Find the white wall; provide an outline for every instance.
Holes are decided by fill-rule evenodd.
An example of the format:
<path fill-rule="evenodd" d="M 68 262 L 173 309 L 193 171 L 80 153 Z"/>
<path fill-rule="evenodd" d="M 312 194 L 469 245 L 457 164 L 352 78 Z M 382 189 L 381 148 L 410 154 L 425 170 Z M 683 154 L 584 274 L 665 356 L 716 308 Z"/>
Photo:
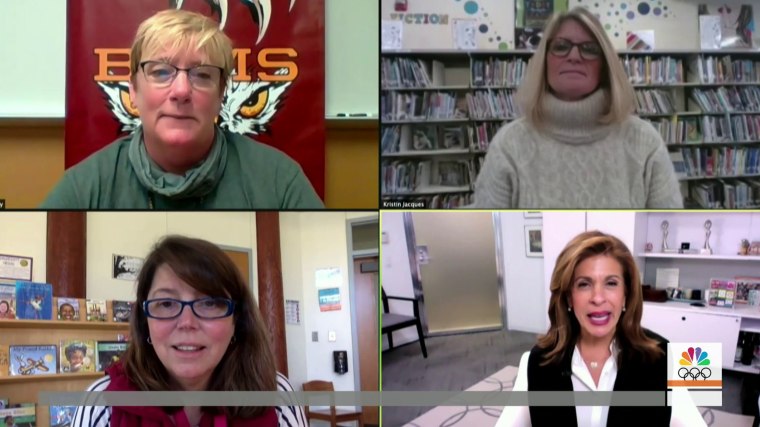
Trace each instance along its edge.
<path fill-rule="evenodd" d="M 413 50 L 454 49 L 453 36 L 453 19 L 469 19 L 475 21 L 478 28 L 483 24 L 488 28 L 485 32 L 477 31 L 476 36 L 477 49 L 514 49 L 515 15 L 515 2 L 499 0 L 479 0 L 475 2 L 428 0 L 410 0 L 408 12 L 395 12 L 393 6 L 394 0 L 382 0 L 381 13 L 381 20 L 391 20 L 394 14 L 401 13 L 444 14 L 448 15 L 448 25 L 436 25 L 413 22 L 403 24 L 403 49 Z M 569 0 L 568 7 L 585 6 L 594 13 L 598 13 L 600 21 L 605 28 L 615 48 L 621 50 L 626 49 L 626 35 L 627 31 L 646 30 L 655 30 L 655 50 L 676 49 L 699 49 L 699 32 L 697 10 L 699 4 L 707 4 L 710 13 L 716 13 L 717 6 L 727 2 L 720 0 L 664 0 L 661 6 L 651 2 L 643 2 L 649 5 L 651 10 L 645 14 L 641 14 L 637 7 L 640 1 L 628 0 L 609 2 L 594 0 Z M 760 22 L 760 7 L 755 4 L 753 11 L 756 29 Z M 477 11 L 471 14 L 464 9 L 467 3 L 477 3 Z M 755 30 L 755 46 L 760 45 L 760 31 Z M 658 6 L 669 8 L 656 15 L 653 10 Z M 753 3 L 748 1 L 728 3 L 733 5 Z M 632 19 L 627 18 L 628 12 L 633 12 Z"/>
<path fill-rule="evenodd" d="M 3 254 L 32 257 L 32 280 L 38 282 L 46 282 L 47 228 L 47 212 L 1 212 L 0 217 L 0 254 Z"/>
<path fill-rule="evenodd" d="M 387 235 L 388 243 L 381 243 L 381 283 L 387 295 L 406 297 L 414 297 L 407 245 L 402 212 L 383 212 L 381 216 L 381 232 Z M 405 328 L 405 329 L 393 332 L 394 346 L 398 346 L 407 343 L 418 340 L 417 333 L 413 328 Z M 413 315 L 413 310 L 410 303 L 399 304 L 395 302 L 389 302 L 390 311 L 399 314 Z M 388 349 L 387 337 L 383 335 L 383 349 Z"/>
<path fill-rule="evenodd" d="M 347 215 L 341 212 L 280 213 L 280 224 L 283 280 L 288 282 L 286 298 L 300 299 L 303 317 L 301 327 L 288 326 L 288 332 L 295 330 L 296 336 L 288 338 L 288 354 L 291 382 L 297 390 L 304 381 L 316 379 L 332 381 L 337 391 L 355 390 L 355 376 L 358 372 L 351 362 L 354 358 L 351 323 L 348 266 L 348 255 L 346 227 Z M 339 268 L 341 272 L 340 294 L 341 298 L 341 310 L 320 312 L 315 275 L 317 269 Z M 344 350 L 348 352 L 349 372 L 341 376 L 333 371 L 333 351 Z M 328 342 L 328 331 L 336 331 L 336 342 Z M 312 342 L 312 332 L 318 332 L 318 342 Z"/>
<path fill-rule="evenodd" d="M 544 333 L 547 329 L 546 316 L 547 306 L 544 300 L 544 258 L 527 257 L 525 246 L 525 225 L 542 225 L 542 218 L 525 218 L 524 212 L 505 212 L 500 214 L 502 236 L 504 283 L 506 302 L 507 328 L 511 330 L 538 333 Z"/>

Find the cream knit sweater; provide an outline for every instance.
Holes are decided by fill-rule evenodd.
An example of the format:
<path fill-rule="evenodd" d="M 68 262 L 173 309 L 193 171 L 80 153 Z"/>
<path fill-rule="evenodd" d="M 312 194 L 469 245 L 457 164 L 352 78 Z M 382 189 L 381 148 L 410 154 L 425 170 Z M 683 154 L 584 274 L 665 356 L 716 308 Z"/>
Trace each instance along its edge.
<path fill-rule="evenodd" d="M 498 131 L 491 142 L 483 167 L 476 181 L 473 208 L 530 208 L 534 209 L 557 208 L 593 209 L 598 208 L 683 208 L 683 202 L 676 176 L 666 148 L 658 132 L 648 123 L 635 116 L 631 116 L 621 124 L 603 125 L 597 123 L 597 119 L 606 109 L 609 101 L 606 91 L 599 90 L 581 101 L 567 102 L 550 95 L 545 98 L 546 121 L 540 133 L 523 118 L 507 124 Z"/>

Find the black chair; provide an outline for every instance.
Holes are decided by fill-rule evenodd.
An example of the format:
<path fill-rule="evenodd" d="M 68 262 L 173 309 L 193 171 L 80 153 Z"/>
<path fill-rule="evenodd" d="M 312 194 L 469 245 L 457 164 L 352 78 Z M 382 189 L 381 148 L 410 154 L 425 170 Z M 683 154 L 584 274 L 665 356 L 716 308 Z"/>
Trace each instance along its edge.
<path fill-rule="evenodd" d="M 392 336 L 393 331 L 413 326 L 416 326 L 419 340 L 424 358 L 428 358 L 420 318 L 418 300 L 417 298 L 412 298 L 393 296 L 387 296 L 381 287 L 383 307 L 384 311 L 382 315 L 382 333 L 387 334 L 389 346 L 389 350 L 394 348 Z M 402 315 L 401 314 L 389 313 L 389 307 L 388 300 L 396 300 L 412 302 L 414 316 Z"/>

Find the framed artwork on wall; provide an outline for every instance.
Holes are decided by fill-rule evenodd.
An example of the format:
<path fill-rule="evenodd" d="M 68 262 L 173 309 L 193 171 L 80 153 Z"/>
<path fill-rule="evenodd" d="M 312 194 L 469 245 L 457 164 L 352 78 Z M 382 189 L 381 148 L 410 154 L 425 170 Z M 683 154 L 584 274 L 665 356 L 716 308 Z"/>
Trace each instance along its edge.
<path fill-rule="evenodd" d="M 542 230 L 541 226 L 536 226 L 533 225 L 529 226 L 525 226 L 525 237 L 526 257 L 543 257 L 542 246 Z"/>

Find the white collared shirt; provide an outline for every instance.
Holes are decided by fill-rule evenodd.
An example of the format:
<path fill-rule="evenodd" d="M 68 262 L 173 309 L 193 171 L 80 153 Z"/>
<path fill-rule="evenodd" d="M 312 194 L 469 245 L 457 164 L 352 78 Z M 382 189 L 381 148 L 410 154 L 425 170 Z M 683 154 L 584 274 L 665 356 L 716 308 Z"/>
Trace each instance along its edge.
<path fill-rule="evenodd" d="M 619 351 L 613 340 L 610 347 L 611 355 L 604 363 L 598 385 L 594 383 L 593 379 L 576 346 L 573 353 L 571 362 L 573 391 L 613 391 L 618 370 L 617 363 L 617 355 Z M 687 391 L 676 388 L 673 392 L 673 403 L 670 427 L 694 427 L 707 426 Z M 576 406 L 577 426 L 582 427 L 606 427 L 609 408 L 608 406 Z M 497 422 L 495 427 L 531 427 L 529 407 L 525 406 L 506 406 Z M 530 352 L 526 352 L 522 355 L 513 391 L 528 391 L 527 369 Z"/>

